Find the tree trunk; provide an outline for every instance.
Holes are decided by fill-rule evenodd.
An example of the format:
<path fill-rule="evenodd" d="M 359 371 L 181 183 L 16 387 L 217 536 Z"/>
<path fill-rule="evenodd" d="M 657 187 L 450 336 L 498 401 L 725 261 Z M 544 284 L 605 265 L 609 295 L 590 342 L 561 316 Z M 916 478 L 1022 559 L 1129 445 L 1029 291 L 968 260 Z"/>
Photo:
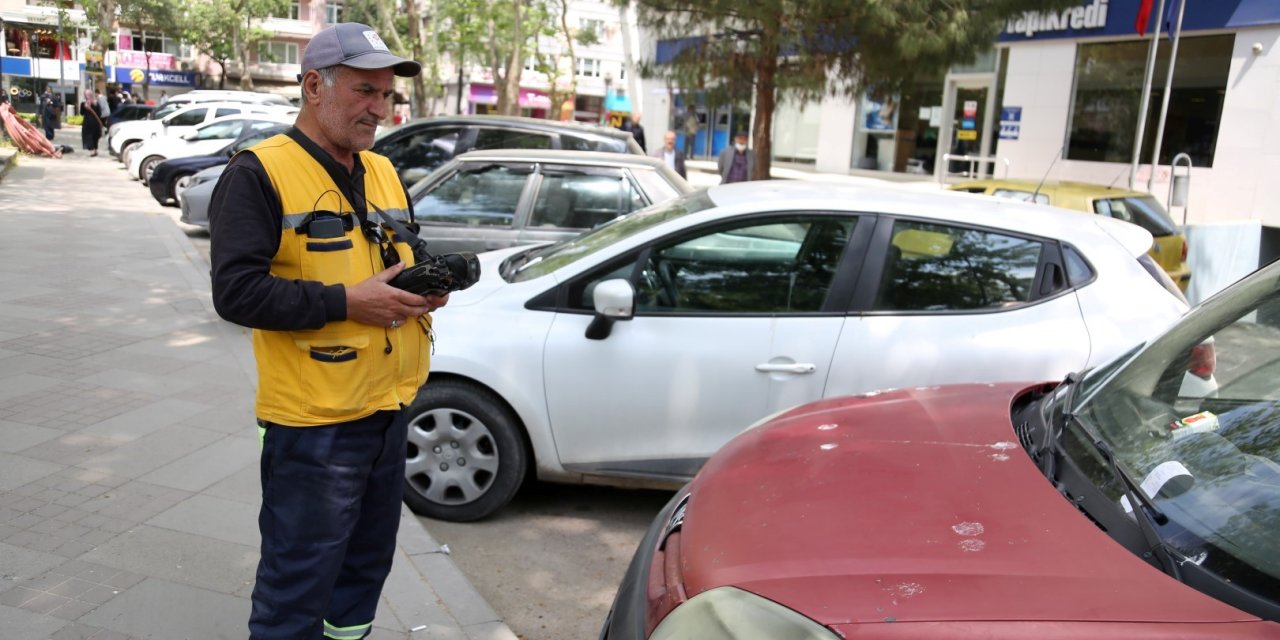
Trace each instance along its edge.
<path fill-rule="evenodd" d="M 523 56 L 526 37 L 523 29 L 522 0 L 516 0 L 512 5 L 513 17 L 511 49 L 505 60 L 505 72 L 500 78 L 495 74 L 495 88 L 497 96 L 497 110 L 499 114 L 515 116 L 520 114 L 519 97 L 519 87 L 523 66 Z"/>
<path fill-rule="evenodd" d="M 236 48 L 241 70 L 241 75 L 239 79 L 239 87 L 241 90 L 252 91 L 254 87 L 249 67 L 249 46 L 243 36 L 243 32 L 247 25 L 243 24 L 237 24 L 236 33 Z"/>
<path fill-rule="evenodd" d="M 434 59 L 427 65 L 423 55 L 422 26 L 418 4 L 418 0 L 407 0 L 406 5 L 411 59 L 421 62 L 430 69 L 430 75 L 434 81 L 436 72 Z M 426 110 L 425 106 L 426 92 L 423 74 L 421 73 L 413 78 L 412 82 L 413 90 L 411 112 L 411 116 L 422 117 Z"/>
<path fill-rule="evenodd" d="M 776 79 L 779 48 L 777 42 L 776 31 L 770 34 L 767 28 L 761 50 L 763 54 L 756 73 L 754 116 L 752 126 L 752 139 L 754 158 L 751 180 L 766 180 L 771 178 L 772 141 L 772 124 L 776 101 Z"/>
<path fill-rule="evenodd" d="M 556 69 L 557 77 L 551 79 L 552 94 L 556 98 L 552 100 L 552 106 L 549 116 L 555 119 L 561 118 L 563 107 L 562 103 L 565 99 L 576 101 L 576 90 L 577 80 L 576 57 L 574 45 L 575 37 L 569 27 L 567 18 L 569 8 L 568 4 L 569 0 L 561 0 L 561 26 L 566 39 L 570 69 L 569 73 L 570 81 L 567 91 L 562 95 L 555 91 L 560 65 L 557 59 Z M 571 114 L 570 120 L 574 120 Z"/>

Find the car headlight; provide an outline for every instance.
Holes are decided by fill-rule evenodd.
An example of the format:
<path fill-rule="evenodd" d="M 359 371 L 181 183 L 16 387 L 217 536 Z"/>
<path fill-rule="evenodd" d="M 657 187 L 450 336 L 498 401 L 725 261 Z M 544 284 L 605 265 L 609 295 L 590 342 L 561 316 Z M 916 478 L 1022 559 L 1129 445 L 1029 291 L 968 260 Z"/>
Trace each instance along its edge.
<path fill-rule="evenodd" d="M 733 587 L 720 587 L 695 596 L 676 608 L 661 621 L 649 640 L 675 640 L 689 638 L 701 640 L 769 640 L 780 638 L 791 640 L 838 640 L 838 636 L 818 623 L 786 607 L 761 597 Z"/>

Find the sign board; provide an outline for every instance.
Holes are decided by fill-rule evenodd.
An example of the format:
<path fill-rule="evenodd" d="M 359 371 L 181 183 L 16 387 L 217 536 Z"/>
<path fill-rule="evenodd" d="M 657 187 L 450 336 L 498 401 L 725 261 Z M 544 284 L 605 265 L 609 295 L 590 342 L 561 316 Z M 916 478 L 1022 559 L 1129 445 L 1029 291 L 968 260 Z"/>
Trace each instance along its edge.
<path fill-rule="evenodd" d="M 1022 118 L 1022 107 L 1018 106 L 1007 106 L 1001 108 L 1001 115 L 999 131 L 999 138 L 1005 140 L 1018 140 L 1020 135 L 1020 126 Z"/>
<path fill-rule="evenodd" d="M 966 100 L 963 104 L 963 116 L 966 118 L 972 118 L 976 117 L 977 113 L 978 104 L 976 100 Z"/>
<path fill-rule="evenodd" d="M 85 50 L 85 71 L 91 73 L 99 74 L 103 72 L 104 68 L 104 56 L 102 51 L 92 50 Z"/>
<path fill-rule="evenodd" d="M 977 140 L 978 136 L 976 130 L 962 130 L 957 130 L 956 135 L 958 140 L 967 141 L 972 141 Z"/>
<path fill-rule="evenodd" d="M 142 69 L 122 67 L 115 67 L 115 74 L 114 81 L 127 84 L 142 84 L 145 77 L 149 81 L 145 84 L 152 85 L 189 86 L 195 86 L 195 73 L 178 71 L 152 69 L 148 72 Z"/>

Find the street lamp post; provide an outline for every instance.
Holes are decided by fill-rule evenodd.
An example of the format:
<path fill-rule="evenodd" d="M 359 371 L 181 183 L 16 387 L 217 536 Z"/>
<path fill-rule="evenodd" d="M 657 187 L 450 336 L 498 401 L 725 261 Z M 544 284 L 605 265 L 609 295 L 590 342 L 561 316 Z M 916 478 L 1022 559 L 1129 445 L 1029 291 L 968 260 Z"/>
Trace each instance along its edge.
<path fill-rule="evenodd" d="M 602 113 L 601 124 L 606 126 L 610 124 L 609 120 L 610 116 L 611 89 L 613 80 L 611 72 L 606 71 L 603 77 L 605 90 L 605 94 L 602 109 Z"/>

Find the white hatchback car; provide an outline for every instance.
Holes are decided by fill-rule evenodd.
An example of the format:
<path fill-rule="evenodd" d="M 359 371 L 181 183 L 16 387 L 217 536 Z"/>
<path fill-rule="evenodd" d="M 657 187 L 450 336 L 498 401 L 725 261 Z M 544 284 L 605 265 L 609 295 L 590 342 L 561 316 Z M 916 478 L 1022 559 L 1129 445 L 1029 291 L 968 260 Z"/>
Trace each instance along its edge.
<path fill-rule="evenodd" d="M 145 184 L 149 181 L 155 166 L 167 159 L 209 154 L 217 152 L 242 135 L 252 130 L 268 129 L 281 124 L 294 124 L 296 113 L 244 113 L 214 119 L 180 135 L 161 135 L 147 139 L 132 149 L 127 164 L 128 177 L 139 179 Z"/>
<path fill-rule="evenodd" d="M 1188 309 L 1184 298 L 1145 253 L 1153 241 L 1149 232 L 1130 224 L 1032 205 L 959 194 L 775 181 L 718 186 L 649 207 L 557 244 L 481 253 L 482 280 L 459 293 L 433 318 L 437 340 L 429 379 L 412 406 L 405 500 L 416 513 L 447 520 L 473 520 L 495 512 L 512 497 L 531 469 L 544 480 L 675 487 L 688 480 L 721 445 L 756 420 L 798 404 L 837 395 L 949 383 L 1058 378 L 1116 356 L 1169 326 Z"/>
<path fill-rule="evenodd" d="M 299 111 L 297 107 L 236 102 L 199 102 L 182 107 L 159 119 L 153 119 L 130 121 L 113 126 L 108 138 L 108 148 L 112 156 L 119 158 L 127 163 L 126 155 L 134 147 L 149 138 L 162 135 L 179 135 L 191 130 L 196 126 L 222 117 L 247 113 L 274 113 L 295 114 Z"/>

